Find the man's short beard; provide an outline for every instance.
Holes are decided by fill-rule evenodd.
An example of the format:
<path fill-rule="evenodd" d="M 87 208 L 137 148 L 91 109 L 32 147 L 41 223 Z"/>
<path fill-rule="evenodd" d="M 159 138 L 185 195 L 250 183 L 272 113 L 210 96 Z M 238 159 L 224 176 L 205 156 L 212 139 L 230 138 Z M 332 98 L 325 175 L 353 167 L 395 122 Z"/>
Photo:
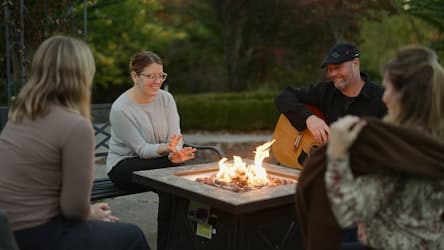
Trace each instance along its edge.
<path fill-rule="evenodd" d="M 338 83 L 334 82 L 335 88 L 337 88 L 339 90 L 344 90 L 342 89 L 346 88 L 347 84 L 345 81 L 342 81 Z"/>

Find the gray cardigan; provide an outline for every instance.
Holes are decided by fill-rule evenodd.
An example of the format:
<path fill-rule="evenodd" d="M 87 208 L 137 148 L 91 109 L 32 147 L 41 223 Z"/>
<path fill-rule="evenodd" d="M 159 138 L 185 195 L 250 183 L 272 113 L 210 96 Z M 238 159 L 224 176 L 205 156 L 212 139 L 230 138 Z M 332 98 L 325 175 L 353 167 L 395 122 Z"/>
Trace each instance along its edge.
<path fill-rule="evenodd" d="M 152 102 L 145 104 L 137 104 L 128 97 L 126 92 L 119 96 L 113 104 L 110 112 L 111 134 L 111 138 L 109 142 L 109 151 L 107 159 L 106 168 L 107 174 L 119 162 L 124 159 L 137 156 L 144 159 L 159 157 L 162 155 L 157 154 L 157 150 L 160 144 L 168 142 L 169 138 L 173 135 L 181 133 L 180 128 L 180 120 L 175 101 L 172 95 L 161 89 Z M 177 147 L 182 149 L 182 142 Z"/>

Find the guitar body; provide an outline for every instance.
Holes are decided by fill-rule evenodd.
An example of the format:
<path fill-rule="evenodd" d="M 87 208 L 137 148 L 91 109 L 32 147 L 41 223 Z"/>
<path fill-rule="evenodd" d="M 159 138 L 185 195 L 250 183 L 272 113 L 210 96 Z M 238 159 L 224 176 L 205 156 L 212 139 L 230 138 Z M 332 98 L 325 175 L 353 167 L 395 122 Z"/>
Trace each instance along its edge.
<path fill-rule="evenodd" d="M 307 129 L 300 131 L 293 127 L 289 120 L 282 114 L 281 114 L 275 127 L 273 137 L 275 140 L 271 149 L 274 156 L 281 166 L 302 169 L 304 161 L 308 158 L 313 150 L 314 149 L 320 146 L 315 140 L 311 132 Z M 316 115 L 325 120 L 325 118 L 318 109 L 311 105 L 306 106 Z"/>

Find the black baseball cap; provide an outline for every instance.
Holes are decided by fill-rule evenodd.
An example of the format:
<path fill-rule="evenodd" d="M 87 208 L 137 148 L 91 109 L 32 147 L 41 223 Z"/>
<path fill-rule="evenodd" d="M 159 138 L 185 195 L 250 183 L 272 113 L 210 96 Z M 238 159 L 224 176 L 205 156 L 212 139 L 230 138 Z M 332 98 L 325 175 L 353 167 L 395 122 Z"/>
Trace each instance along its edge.
<path fill-rule="evenodd" d="M 359 51 L 357 47 L 350 43 L 339 43 L 330 49 L 322 64 L 321 63 L 321 68 L 323 68 L 329 64 L 340 64 L 344 62 L 353 60 L 355 58 L 359 57 Z"/>

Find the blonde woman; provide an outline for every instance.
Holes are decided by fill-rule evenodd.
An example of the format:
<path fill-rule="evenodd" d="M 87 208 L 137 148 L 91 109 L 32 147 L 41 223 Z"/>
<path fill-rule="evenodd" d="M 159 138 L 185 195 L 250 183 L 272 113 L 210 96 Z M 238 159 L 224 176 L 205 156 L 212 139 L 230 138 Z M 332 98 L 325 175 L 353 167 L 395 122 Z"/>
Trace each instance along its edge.
<path fill-rule="evenodd" d="M 21 250 L 34 249 L 150 249 L 141 230 L 136 226 L 124 223 L 114 223 L 119 219 L 111 215 L 110 207 L 105 203 L 89 204 L 94 172 L 94 134 L 90 119 L 90 95 L 91 85 L 95 71 L 95 63 L 90 50 L 84 42 L 73 38 L 62 36 L 54 36 L 44 41 L 37 50 L 33 58 L 29 79 L 12 105 L 8 121 L 0 136 L 0 207 L 7 211 L 15 237 Z"/>

